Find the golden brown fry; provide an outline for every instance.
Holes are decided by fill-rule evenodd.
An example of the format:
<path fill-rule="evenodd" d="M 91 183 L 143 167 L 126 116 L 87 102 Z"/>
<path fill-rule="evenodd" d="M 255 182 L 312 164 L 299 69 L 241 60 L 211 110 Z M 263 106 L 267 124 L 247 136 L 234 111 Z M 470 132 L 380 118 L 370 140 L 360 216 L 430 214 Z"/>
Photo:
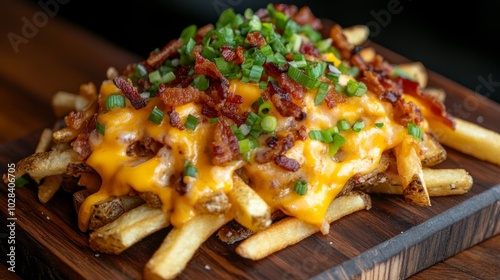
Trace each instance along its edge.
<path fill-rule="evenodd" d="M 465 194 L 470 190 L 473 185 L 473 178 L 465 169 L 439 169 L 423 168 L 424 181 L 425 181 L 428 192 L 430 197 L 439 196 L 445 196 Z M 389 179 L 381 183 L 365 185 L 361 189 L 369 193 L 378 193 L 398 195 L 403 195 L 401 182 L 397 176 L 393 176 Z"/>
<path fill-rule="evenodd" d="M 181 273 L 203 242 L 204 242 L 218 229 L 233 218 L 231 214 L 211 215 L 213 214 L 203 214 L 194 217 L 189 221 L 180 227 L 172 229 L 168 234 L 160 246 L 146 264 L 143 276 L 145 280 L 158 279 L 172 279 Z"/>
<path fill-rule="evenodd" d="M 444 145 L 452 148 L 481 160 L 500 165 L 500 133 L 494 131 L 480 126 L 474 123 L 458 118 L 454 118 L 456 126 L 456 129 L 454 130 L 437 120 L 429 119 L 429 123 L 432 131 L 440 142 Z"/>
<path fill-rule="evenodd" d="M 355 46 L 358 46 L 364 43 L 368 38 L 370 31 L 367 25 L 354 25 L 349 27 L 343 28 L 343 32 L 345 35 L 349 43 Z"/>
<path fill-rule="evenodd" d="M 447 157 L 447 153 L 445 149 L 439 142 L 435 137 L 435 136 L 429 133 L 424 133 L 422 142 L 423 148 L 421 159 L 422 165 L 427 167 L 436 165 L 444 161 Z"/>
<path fill-rule="evenodd" d="M 16 165 L 17 168 L 15 174 L 16 178 L 20 177 L 27 174 L 36 180 L 52 175 L 63 174 L 66 170 L 69 163 L 80 161 L 79 155 L 71 149 L 61 151 L 57 150 L 35 153 L 19 161 Z"/>
<path fill-rule="evenodd" d="M 49 201 L 59 189 L 61 185 L 62 179 L 60 175 L 53 175 L 45 177 L 39 186 L 38 191 L 38 197 L 40 201 L 40 202 L 45 203 Z"/>
<path fill-rule="evenodd" d="M 446 92 L 442 89 L 440 88 L 428 87 L 424 89 L 423 88 L 423 92 L 428 95 L 432 96 L 441 102 L 444 102 L 446 98 Z"/>
<path fill-rule="evenodd" d="M 109 200 L 96 205 L 94 205 L 90 218 L 88 227 L 91 231 L 99 228 L 115 220 L 123 214 L 136 207 L 140 205 L 144 204 L 144 200 L 138 196 L 134 196 L 122 195 L 124 196 L 114 197 Z M 88 195 L 92 194 L 86 189 L 75 192 L 73 195 L 73 202 L 76 212 L 78 212 L 80 207 Z"/>
<path fill-rule="evenodd" d="M 68 127 L 65 127 L 61 129 L 54 132 L 53 133 L 53 138 L 55 142 L 62 143 L 67 143 L 75 139 L 77 139 L 76 138 L 80 132 L 72 128 Z"/>
<path fill-rule="evenodd" d="M 422 165 L 419 155 L 419 148 L 414 137 L 410 135 L 406 135 L 402 143 L 394 148 L 396 159 L 398 173 L 400 177 L 403 188 L 403 196 L 407 202 L 420 206 L 430 206 L 431 204 L 429 196 L 423 176 Z"/>
<path fill-rule="evenodd" d="M 42 133 L 40 137 L 39 141 L 35 150 L 35 153 L 44 152 L 48 151 L 49 150 L 52 143 L 52 129 L 48 128 L 45 128 Z"/>
<path fill-rule="evenodd" d="M 89 244 L 92 249 L 99 252 L 111 254 L 119 254 L 147 236 L 159 230 L 169 226 L 170 214 L 163 211 L 159 208 L 154 208 L 144 204 L 128 211 L 115 220 L 97 229 L 90 234 Z"/>
<path fill-rule="evenodd" d="M 235 220 L 242 225 L 253 231 L 258 231 L 267 228 L 271 223 L 271 209 L 263 199 L 249 186 L 238 176 L 234 174 L 233 179 L 233 186 L 229 194 L 233 208 L 235 211 Z"/>
<path fill-rule="evenodd" d="M 67 92 L 63 91 L 59 91 L 54 94 L 54 95 L 52 99 L 52 106 L 54 113 L 56 117 L 60 118 L 65 116 L 72 111 L 75 110 L 75 103 L 78 96 L 77 94 Z"/>
<path fill-rule="evenodd" d="M 318 227 L 304 222 L 294 217 L 289 217 L 272 224 L 269 228 L 254 234 L 238 245 L 236 252 L 241 256 L 253 260 L 258 260 L 270 255 L 291 245 L 295 244 L 319 231 Z M 371 201 L 369 196 L 364 193 L 356 191 L 346 195 L 335 198 L 328 208 L 325 217 L 325 222 L 329 224 L 343 217 L 360 210 L 371 208 Z"/>
<path fill-rule="evenodd" d="M 418 82 L 421 88 L 425 88 L 427 86 L 428 80 L 428 76 L 427 71 L 424 65 L 420 62 L 410 62 L 408 63 L 398 64 L 397 67 L 407 73 L 407 74 Z"/>

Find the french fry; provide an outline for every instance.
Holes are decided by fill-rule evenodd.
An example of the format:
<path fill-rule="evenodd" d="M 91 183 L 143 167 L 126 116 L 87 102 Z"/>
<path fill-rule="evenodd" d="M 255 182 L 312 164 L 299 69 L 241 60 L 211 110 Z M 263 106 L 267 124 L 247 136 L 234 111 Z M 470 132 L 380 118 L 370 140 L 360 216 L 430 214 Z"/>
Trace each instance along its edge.
<path fill-rule="evenodd" d="M 413 136 L 408 134 L 403 141 L 403 142 L 394 148 L 396 159 L 398 173 L 401 180 L 404 198 L 408 202 L 420 206 L 430 206 L 431 204 L 429 196 L 423 176 L 422 165 L 418 152 L 419 148 Z"/>
<path fill-rule="evenodd" d="M 271 209 L 261 197 L 237 175 L 233 175 L 233 186 L 229 194 L 232 204 L 235 210 L 235 220 L 242 225 L 253 231 L 258 231 L 267 228 L 271 223 Z"/>
<path fill-rule="evenodd" d="M 430 128 L 436 136 L 440 143 L 451 148 L 479 159 L 485 161 L 498 165 L 500 165 L 500 133 L 494 131 L 480 126 L 474 123 L 458 118 L 454 118 L 456 126 L 454 130 L 437 120 L 429 119 Z"/>
<path fill-rule="evenodd" d="M 440 88 L 428 87 L 424 89 L 423 88 L 423 92 L 428 95 L 432 96 L 441 102 L 444 102 L 446 98 L 446 92 L 442 89 Z"/>
<path fill-rule="evenodd" d="M 62 174 L 66 171 L 68 164 L 72 162 L 76 162 L 80 161 L 79 155 L 73 149 L 69 149 L 65 150 L 55 150 L 44 152 L 35 153 L 21 160 L 17 163 L 17 167 L 15 174 L 16 178 L 20 177 L 27 174 L 36 180 L 39 180 L 48 176 Z"/>
<path fill-rule="evenodd" d="M 99 252 L 111 254 L 119 254 L 147 236 L 159 230 L 169 226 L 170 212 L 161 211 L 161 208 L 154 208 L 144 204 L 126 212 L 115 220 L 97 229 L 90 234 L 89 240 L 89 244 L 92 249 Z"/>
<path fill-rule="evenodd" d="M 355 46 L 358 46 L 364 43 L 368 38 L 370 31 L 367 25 L 354 25 L 350 26 L 343 29 L 343 33 L 344 33 L 349 43 Z"/>
<path fill-rule="evenodd" d="M 443 196 L 460 195 L 468 192 L 473 185 L 473 178 L 465 169 L 439 169 L 423 168 L 423 172 L 424 180 L 430 197 Z M 381 183 L 364 185 L 361 189 L 369 193 L 376 193 L 397 195 L 401 195 L 403 194 L 401 182 L 397 176 L 391 176 L 391 180 L 387 180 Z"/>
<path fill-rule="evenodd" d="M 424 148 L 422 152 L 421 159 L 422 165 L 428 167 L 436 165 L 444 161 L 447 157 L 447 153 L 444 147 L 437 140 L 433 134 L 429 133 L 424 133 L 423 136 L 422 144 Z"/>
<path fill-rule="evenodd" d="M 45 177 L 39 186 L 38 191 L 38 197 L 40 202 L 45 203 L 49 201 L 59 189 L 61 185 L 62 179 L 60 175 L 53 175 Z"/>
<path fill-rule="evenodd" d="M 52 143 L 52 133 L 53 133 L 52 129 L 48 128 L 45 128 L 42 132 L 39 141 L 35 150 L 35 153 L 44 152 L 48 151 L 49 150 Z"/>
<path fill-rule="evenodd" d="M 408 63 L 398 64 L 397 67 L 406 73 L 411 77 L 417 81 L 421 88 L 425 88 L 427 86 L 428 80 L 428 76 L 427 71 L 424 65 L 420 62 L 410 62 Z"/>
<path fill-rule="evenodd" d="M 295 244 L 319 231 L 318 227 L 304 222 L 294 217 L 287 217 L 273 224 L 268 228 L 254 234 L 240 243 L 236 248 L 236 252 L 241 256 L 253 260 L 258 260 L 268 256 L 291 245 Z M 360 210 L 371 208 L 371 201 L 369 196 L 362 192 L 352 192 L 348 194 L 334 199 L 328 208 L 325 217 L 325 223 L 331 224 L 334 221 Z"/>
<path fill-rule="evenodd" d="M 123 195 L 123 196 L 114 197 L 109 200 L 93 206 L 92 214 L 91 214 L 88 228 L 91 230 L 95 230 L 115 220 L 122 215 L 132 209 L 140 205 L 144 204 L 144 200 L 138 196 Z M 73 195 L 73 203 L 75 207 L 76 212 L 78 212 L 80 207 L 86 198 L 91 193 L 86 189 L 75 192 Z"/>
<path fill-rule="evenodd" d="M 172 229 L 168 234 L 160 246 L 146 264 L 143 277 L 145 280 L 158 279 L 172 279 L 179 275 L 186 266 L 200 246 L 204 242 L 218 229 L 223 225 L 232 219 L 232 215 L 228 213 L 219 215 L 205 214 L 199 215 L 194 217 L 189 221 L 180 227 Z"/>

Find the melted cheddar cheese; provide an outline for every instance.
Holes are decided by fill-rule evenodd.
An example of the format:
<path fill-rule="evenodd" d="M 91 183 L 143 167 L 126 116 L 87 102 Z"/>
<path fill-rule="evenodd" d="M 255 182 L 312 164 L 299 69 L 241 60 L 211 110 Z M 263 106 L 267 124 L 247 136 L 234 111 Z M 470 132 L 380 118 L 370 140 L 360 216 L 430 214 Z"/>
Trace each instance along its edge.
<path fill-rule="evenodd" d="M 304 100 L 304 111 L 308 117 L 302 122 L 308 130 L 333 128 L 339 120 L 344 119 L 351 123 L 363 121 L 365 125 L 361 132 L 345 131 L 346 142 L 342 147 L 342 160 L 334 160 L 328 156 L 328 145 L 309 138 L 302 141 L 296 141 L 293 147 L 286 152 L 286 156 L 296 160 L 302 167 L 296 172 L 287 171 L 270 162 L 260 164 L 252 160 L 238 160 L 222 166 L 212 165 L 208 150 L 213 138 L 213 124 L 202 120 L 194 130 L 176 128 L 169 124 L 167 115 L 159 125 L 147 120 L 154 107 L 164 108 L 158 97 L 149 99 L 146 106 L 140 109 L 133 108 L 127 99 L 126 107 L 107 110 L 104 103 L 108 95 L 122 92 L 110 81 L 106 81 L 101 85 L 99 97 L 100 110 L 97 121 L 104 125 L 105 131 L 103 135 L 93 131 L 90 140 L 92 152 L 86 162 L 102 177 L 102 185 L 99 191 L 90 195 L 84 202 L 79 211 L 79 229 L 86 231 L 94 206 L 117 196 L 145 192 L 156 194 L 161 202 L 163 210 L 172 212 L 171 222 L 174 227 L 181 225 L 198 213 L 196 206 L 204 196 L 211 195 L 219 192 L 228 193 L 232 186 L 232 174 L 241 167 L 248 174 L 251 184 L 263 199 L 274 209 L 279 209 L 289 215 L 321 227 L 326 210 L 331 201 L 337 196 L 349 179 L 356 174 L 364 174 L 373 170 L 380 160 L 382 152 L 399 144 L 406 133 L 405 128 L 392 120 L 392 106 L 381 101 L 370 92 L 360 97 L 352 97 L 332 109 L 314 104 L 315 91 L 309 91 Z M 262 95 L 257 84 L 231 80 L 230 91 L 243 97 L 242 111 L 249 111 L 252 103 Z M 141 140 L 148 136 L 164 145 L 154 156 L 142 158 L 127 156 L 127 146 Z M 200 105 L 191 103 L 175 108 L 183 124 L 189 114 L 203 119 Z M 185 160 L 197 167 L 197 178 L 182 178 Z M 277 133 L 285 129 L 291 120 L 280 116 L 273 107 L 269 112 L 278 119 Z M 308 184 L 307 192 L 303 197 L 292 191 L 296 180 L 305 180 Z M 173 186 L 182 182 L 189 186 L 187 192 L 181 196 Z M 384 127 L 378 128 L 374 123 L 383 123 Z"/>

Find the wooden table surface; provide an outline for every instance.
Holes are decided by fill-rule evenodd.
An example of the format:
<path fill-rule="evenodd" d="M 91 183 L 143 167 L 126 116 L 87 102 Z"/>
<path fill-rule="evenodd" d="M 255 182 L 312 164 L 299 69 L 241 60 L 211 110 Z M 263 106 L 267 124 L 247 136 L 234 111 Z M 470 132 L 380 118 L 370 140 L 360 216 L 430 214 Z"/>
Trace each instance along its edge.
<path fill-rule="evenodd" d="M 92 81 L 98 85 L 105 75 L 107 69 L 110 65 L 120 69 L 130 62 L 137 61 L 138 57 L 86 32 L 61 20 L 57 17 L 43 16 L 40 7 L 24 5 L 21 1 L 5 0 L 0 2 L 0 33 L 3 37 L 0 41 L 0 145 L 24 137 L 33 131 L 52 126 L 55 120 L 51 107 L 51 98 L 54 93 L 60 90 L 75 92 L 81 83 Z M 491 271 L 497 270 L 500 265 L 500 236 L 497 235 L 428 268 L 411 277 L 412 280 L 427 279 L 490 279 Z M 0 279 L 19 279 L 7 271 L 6 261 L 1 261 Z M 2 173 L 4 173 L 6 167 L 2 167 Z"/>

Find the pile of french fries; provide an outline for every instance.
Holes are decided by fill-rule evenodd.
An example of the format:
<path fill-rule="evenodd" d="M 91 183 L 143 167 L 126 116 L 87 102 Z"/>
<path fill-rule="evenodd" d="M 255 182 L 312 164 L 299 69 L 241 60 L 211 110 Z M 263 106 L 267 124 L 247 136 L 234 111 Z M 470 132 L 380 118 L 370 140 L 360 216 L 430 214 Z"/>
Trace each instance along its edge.
<path fill-rule="evenodd" d="M 425 133 L 421 142 L 417 143 L 414 137 L 408 135 L 401 144 L 385 153 L 377 168 L 369 174 L 349 183 L 352 190 L 334 199 L 327 210 L 325 222 L 329 224 L 348 215 L 371 207 L 370 193 L 401 195 L 407 202 L 420 206 L 431 206 L 431 197 L 466 194 L 473 185 L 473 179 L 465 169 L 436 169 L 436 165 L 444 161 L 447 154 L 442 144 L 482 160 L 500 165 L 500 134 L 455 117 L 456 127 L 455 131 L 437 121 L 429 120 L 430 132 Z M 242 257 L 257 261 L 319 232 L 319 228 L 270 208 L 249 183 L 235 173 L 233 177 L 233 188 L 229 193 L 230 209 L 221 214 L 199 214 L 181 227 L 172 227 L 162 243 L 146 264 L 144 271 L 144 279 L 173 279 L 181 273 L 201 245 L 215 233 L 223 243 L 237 243 L 236 252 Z M 104 203 L 95 208 L 91 218 L 89 244 L 93 250 L 108 254 L 119 254 L 153 233 L 171 226 L 169 214 L 137 197 L 122 196 Z M 49 201 L 59 189 L 74 191 L 71 187 L 63 184 L 68 168 L 78 168 L 80 160 L 71 143 L 81 132 L 77 123 L 69 127 L 57 123 L 52 129 L 47 129 L 42 133 L 34 154 L 18 161 L 15 177 L 28 176 L 38 184 L 38 199 L 43 203 Z M 53 99 L 54 114 L 62 118 L 73 112 L 81 112 L 88 116 L 94 115 L 96 109 L 93 102 L 97 97 L 96 87 L 92 83 L 81 85 L 79 93 L 58 92 Z M 81 170 L 73 181 L 75 186 L 85 187 L 84 191 L 75 191 L 74 201 L 76 210 L 89 193 L 98 190 L 100 183 L 99 175 Z M 427 88 L 427 71 L 420 62 L 397 65 L 417 80 L 425 91 L 443 100 L 446 94 L 439 89 Z M 360 45 L 368 39 L 367 27 L 362 25 L 345 28 L 344 32 L 351 44 Z M 363 48 L 363 57 L 368 60 L 374 55 L 374 49 Z M 111 69 L 109 76 L 116 72 Z"/>

